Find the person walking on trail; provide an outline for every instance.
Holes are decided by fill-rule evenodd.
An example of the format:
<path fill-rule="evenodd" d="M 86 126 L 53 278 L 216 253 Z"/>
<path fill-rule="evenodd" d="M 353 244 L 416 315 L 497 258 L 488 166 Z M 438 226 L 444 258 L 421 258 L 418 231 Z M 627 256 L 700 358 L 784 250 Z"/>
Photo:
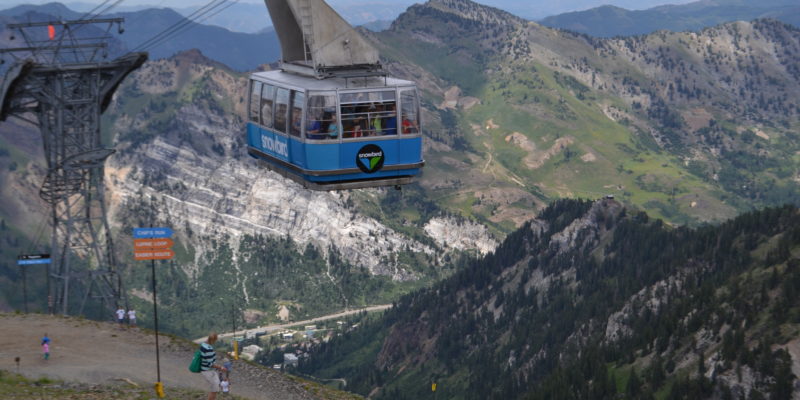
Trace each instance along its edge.
<path fill-rule="evenodd" d="M 129 324 L 130 327 L 136 327 L 136 311 L 133 309 L 129 309 L 127 313 L 128 314 Z"/>
<path fill-rule="evenodd" d="M 48 360 L 49 359 L 50 351 L 50 344 L 51 340 L 48 336 L 46 332 L 41 340 L 41 344 L 43 353 L 44 360 Z"/>
<path fill-rule="evenodd" d="M 230 378 L 230 373 L 232 369 L 232 363 L 230 359 L 226 357 L 223 360 L 223 365 L 225 372 L 225 376 L 224 376 L 226 380 Z"/>
<path fill-rule="evenodd" d="M 124 320 L 126 312 L 125 311 L 121 306 L 116 312 L 117 320 L 120 328 L 124 328 Z"/>
<path fill-rule="evenodd" d="M 218 371 L 225 371 L 225 368 L 218 365 L 216 365 L 216 353 L 214 349 L 213 344 L 217 341 L 218 337 L 217 333 L 213 332 L 208 337 L 206 341 L 200 345 L 201 358 L 201 373 L 208 383 L 208 392 L 209 390 L 208 400 L 215 400 L 218 392 L 220 391 L 220 381 Z"/>

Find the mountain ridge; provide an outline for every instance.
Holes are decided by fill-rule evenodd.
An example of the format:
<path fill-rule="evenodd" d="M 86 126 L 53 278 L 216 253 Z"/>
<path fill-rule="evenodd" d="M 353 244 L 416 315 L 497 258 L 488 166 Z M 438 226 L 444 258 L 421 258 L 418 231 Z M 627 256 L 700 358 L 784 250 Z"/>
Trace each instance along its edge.
<path fill-rule="evenodd" d="M 601 6 L 582 11 L 576 11 L 542 18 L 539 23 L 554 28 L 565 29 L 598 37 L 626 36 L 648 34 L 659 30 L 680 31 L 697 31 L 707 27 L 740 20 L 750 21 L 761 18 L 774 18 L 800 27 L 800 8 L 793 2 L 782 0 L 770 2 L 743 2 L 735 0 L 716 1 L 712 0 L 702 0 L 685 4 L 657 6 L 646 10 L 631 10 L 611 5 Z"/>
<path fill-rule="evenodd" d="M 198 49 L 207 56 L 225 64 L 234 69 L 241 71 L 256 69 L 261 65 L 277 61 L 280 56 L 280 51 L 277 36 L 274 30 L 268 29 L 253 34 L 233 32 L 221 27 L 191 22 L 175 11 L 169 8 L 149 8 L 138 11 L 124 12 L 113 12 L 105 15 L 110 18 L 125 18 L 125 33 L 120 33 L 115 30 L 111 32 L 120 49 L 112 51 L 110 56 L 114 57 L 144 44 L 152 59 L 168 58 L 182 51 L 194 48 Z M 60 3 L 50 3 L 42 5 L 19 6 L 0 11 L 0 15 L 18 19 L 40 21 L 62 16 L 69 18 L 78 18 L 84 14 L 72 11 Z M 174 34 L 170 39 L 148 43 L 152 38 L 170 28 L 178 27 L 180 23 L 180 29 L 171 29 Z M 269 18 L 265 10 L 264 17 Z"/>

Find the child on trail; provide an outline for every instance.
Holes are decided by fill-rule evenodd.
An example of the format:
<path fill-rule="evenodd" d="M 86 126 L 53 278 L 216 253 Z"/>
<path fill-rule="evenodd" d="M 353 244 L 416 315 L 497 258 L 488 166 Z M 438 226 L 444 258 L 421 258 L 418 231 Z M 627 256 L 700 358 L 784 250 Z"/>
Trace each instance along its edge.
<path fill-rule="evenodd" d="M 229 393 L 230 387 L 230 383 L 227 377 L 224 380 L 220 382 L 220 385 L 223 396 L 227 396 Z"/>
<path fill-rule="evenodd" d="M 117 320 L 120 328 L 124 328 L 124 321 L 125 315 L 126 313 L 124 309 L 120 307 L 115 313 L 116 313 Z"/>
<path fill-rule="evenodd" d="M 44 357 L 45 361 L 49 359 L 49 345 L 51 341 L 52 340 L 48 337 L 47 333 L 45 333 L 41 340 L 41 344 Z"/>
<path fill-rule="evenodd" d="M 129 309 L 128 312 L 129 326 L 132 327 L 136 327 L 136 311 L 133 309 Z"/>

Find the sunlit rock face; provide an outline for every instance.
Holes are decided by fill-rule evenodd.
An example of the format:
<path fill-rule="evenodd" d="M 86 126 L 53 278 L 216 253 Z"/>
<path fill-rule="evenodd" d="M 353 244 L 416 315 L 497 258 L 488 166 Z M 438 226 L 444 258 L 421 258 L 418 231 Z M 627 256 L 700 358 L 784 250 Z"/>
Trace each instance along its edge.
<path fill-rule="evenodd" d="M 162 123 L 159 105 L 157 99 L 133 113 L 126 113 L 130 99 L 117 98 L 112 110 L 118 115 L 113 128 L 119 137 L 119 152 L 109 160 L 106 179 L 110 187 L 111 213 L 118 220 L 129 214 L 136 204 L 155 202 L 159 220 L 168 220 L 197 251 L 198 262 L 208 249 L 203 238 L 228 238 L 233 241 L 245 234 L 288 236 L 302 246 L 312 244 L 325 254 L 333 248 L 352 264 L 366 268 L 373 274 L 390 276 L 396 280 L 414 279 L 415 275 L 397 260 L 397 251 L 421 252 L 435 259 L 450 250 L 474 250 L 482 255 L 490 251 L 497 245 L 484 226 L 472 222 L 463 224 L 441 218 L 430 221 L 424 230 L 441 249 L 436 249 L 388 228 L 382 221 L 365 216 L 352 205 L 353 192 L 323 192 L 311 191 L 260 166 L 257 161 L 246 155 L 243 135 L 246 80 L 213 67 L 183 62 L 180 55 L 175 59 L 156 61 L 132 76 L 130 86 L 140 93 L 162 95 L 174 93 L 180 105 Z M 376 199 L 383 195 L 382 189 L 366 189 L 361 193 Z M 179 85 L 179 80 L 186 80 L 196 87 L 190 90 Z M 140 133 L 148 138 L 140 141 Z"/>

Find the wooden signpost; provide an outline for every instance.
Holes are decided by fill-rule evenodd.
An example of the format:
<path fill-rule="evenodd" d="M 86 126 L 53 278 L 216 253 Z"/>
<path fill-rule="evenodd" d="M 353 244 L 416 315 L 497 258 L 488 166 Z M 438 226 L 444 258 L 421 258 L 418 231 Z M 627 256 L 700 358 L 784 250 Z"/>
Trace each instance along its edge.
<path fill-rule="evenodd" d="M 175 244 L 172 239 L 173 231 L 169 228 L 149 228 L 134 228 L 133 232 L 134 242 L 134 260 L 151 260 L 154 319 L 154 324 L 156 347 L 157 375 L 157 381 L 155 384 L 156 395 L 160 398 L 164 398 L 164 390 L 160 375 L 160 364 L 159 349 L 156 286 L 155 260 L 168 260 L 173 258 L 175 254 L 171 247 Z"/>

